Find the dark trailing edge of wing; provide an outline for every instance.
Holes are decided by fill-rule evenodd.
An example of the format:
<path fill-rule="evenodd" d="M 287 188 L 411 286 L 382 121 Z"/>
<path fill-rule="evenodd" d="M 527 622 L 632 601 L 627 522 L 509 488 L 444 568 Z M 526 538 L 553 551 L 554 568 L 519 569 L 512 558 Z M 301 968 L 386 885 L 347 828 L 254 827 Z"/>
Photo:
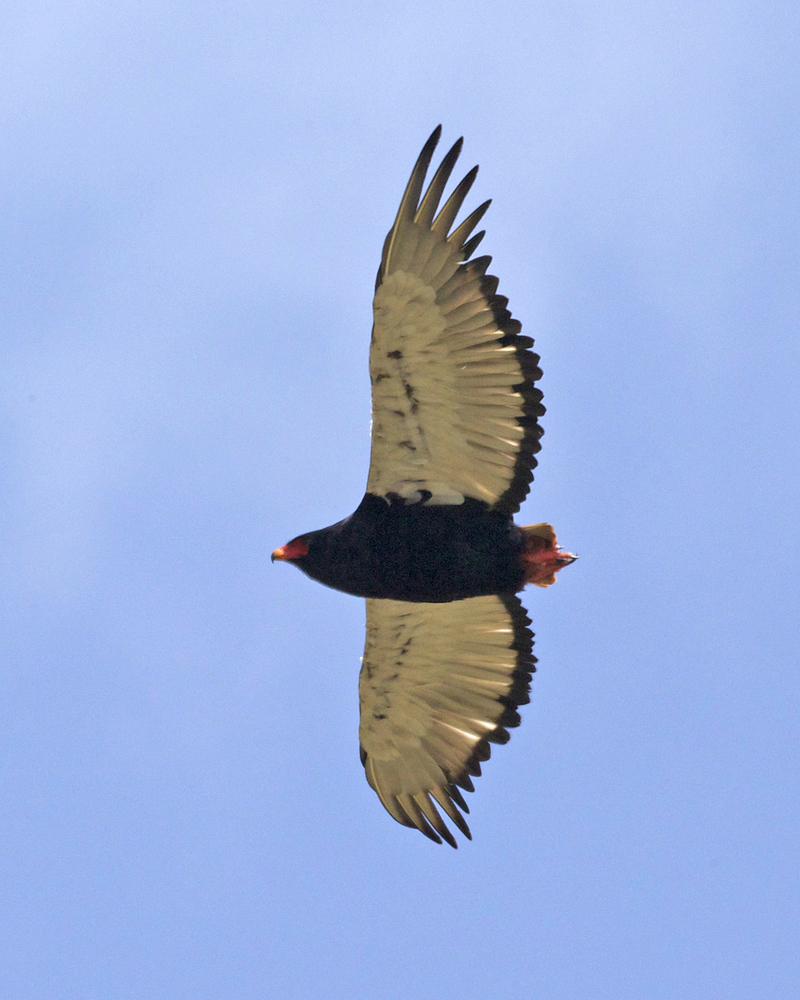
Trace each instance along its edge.
<path fill-rule="evenodd" d="M 521 323 L 512 317 L 507 307 L 508 297 L 495 294 L 499 282 L 496 276 L 483 274 L 481 289 L 492 311 L 499 329 L 503 334 L 501 344 L 514 347 L 523 378 L 514 388 L 523 398 L 523 416 L 516 418 L 525 432 L 516 461 L 513 479 L 506 490 L 494 505 L 495 509 L 512 514 L 516 513 L 529 491 L 537 461 L 535 456 L 541 449 L 540 440 L 544 432 L 538 421 L 546 411 L 542 403 L 543 393 L 535 384 L 542 376 L 539 355 L 531 350 L 534 343 L 533 338 L 521 334 Z M 472 264 L 485 261 L 484 273 L 491 261 L 491 257 L 484 257 L 468 262 Z"/>
<path fill-rule="evenodd" d="M 519 448 L 512 479 L 508 487 L 493 506 L 497 509 L 510 514 L 516 513 L 529 491 L 543 430 L 537 421 L 546 412 L 542 402 L 543 394 L 534 384 L 542 375 L 539 356 L 532 351 L 534 339 L 521 334 L 521 323 L 512 317 L 508 307 L 508 297 L 496 294 L 499 278 L 485 274 L 493 258 L 486 256 L 470 259 L 485 235 L 485 230 L 471 235 L 490 205 L 490 199 L 484 202 L 449 234 L 450 230 L 477 175 L 478 167 L 473 167 L 456 187 L 434 220 L 440 200 L 461 151 L 464 138 L 459 138 L 443 159 L 423 195 L 424 181 L 441 134 L 440 124 L 431 134 L 421 152 L 413 169 L 394 223 L 385 240 L 375 286 L 376 290 L 382 283 L 384 270 L 398 225 L 412 220 L 440 232 L 462 252 L 464 261 L 458 269 L 463 272 L 472 271 L 480 282 L 480 290 L 491 309 L 501 335 L 498 340 L 502 345 L 514 347 L 523 379 L 513 388 L 523 396 L 523 414 L 516 419 L 524 429 L 524 436 Z"/>
<path fill-rule="evenodd" d="M 537 660 L 532 651 L 534 635 L 530 628 L 531 621 L 517 595 L 499 595 L 511 618 L 514 631 L 514 639 L 510 647 L 517 653 L 516 667 L 512 675 L 513 683 L 508 693 L 496 699 L 505 706 L 504 711 L 498 719 L 496 728 L 477 743 L 461 774 L 454 779 L 456 784 L 468 791 L 474 791 L 470 776 L 481 777 L 480 763 L 490 758 L 491 743 L 504 744 L 510 740 L 509 728 L 517 728 L 522 720 L 517 710 L 522 705 L 529 704 L 530 684 Z"/>
<path fill-rule="evenodd" d="M 437 810 L 437 804 L 463 835 L 471 841 L 472 836 L 463 814 L 469 814 L 469 807 L 460 790 L 474 792 L 473 777 L 481 777 L 481 764 L 491 758 L 491 743 L 504 744 L 511 740 L 508 730 L 520 726 L 519 706 L 529 703 L 530 685 L 535 668 L 536 658 L 532 651 L 534 635 L 529 627 L 531 622 L 519 599 L 513 594 L 499 595 L 510 616 L 515 637 L 509 647 L 516 652 L 516 663 L 509 692 L 496 700 L 504 706 L 495 728 L 476 744 L 471 755 L 459 773 L 455 774 L 444 771 L 448 783 L 441 788 L 441 800 L 429 790 L 430 809 L 425 816 L 417 806 L 411 814 L 395 799 L 400 815 L 393 813 L 394 818 L 404 826 L 417 829 L 438 845 L 444 841 L 456 849 L 458 844 Z M 366 766 L 367 754 L 360 746 L 360 758 L 362 765 Z"/>

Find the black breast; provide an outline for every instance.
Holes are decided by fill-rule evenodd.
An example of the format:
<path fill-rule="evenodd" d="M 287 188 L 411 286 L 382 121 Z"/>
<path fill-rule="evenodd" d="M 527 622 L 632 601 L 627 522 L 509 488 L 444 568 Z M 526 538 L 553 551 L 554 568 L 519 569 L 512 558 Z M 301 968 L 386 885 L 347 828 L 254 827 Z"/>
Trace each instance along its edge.
<path fill-rule="evenodd" d="M 367 493 L 355 513 L 340 523 L 308 535 L 309 554 L 296 561 L 298 566 L 319 582 L 357 596 L 427 602 L 445 602 L 483 594 L 515 592 L 523 587 L 523 573 L 520 562 L 521 534 L 509 515 L 493 511 L 484 503 L 469 498 L 460 506 L 432 506 L 391 502 Z"/>

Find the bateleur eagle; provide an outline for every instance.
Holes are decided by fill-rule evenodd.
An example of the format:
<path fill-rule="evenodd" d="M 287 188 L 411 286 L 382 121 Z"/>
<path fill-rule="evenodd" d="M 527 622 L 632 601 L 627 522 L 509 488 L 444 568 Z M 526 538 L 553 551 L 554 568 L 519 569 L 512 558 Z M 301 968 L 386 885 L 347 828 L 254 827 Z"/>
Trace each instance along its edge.
<path fill-rule="evenodd" d="M 478 171 L 474 166 L 438 208 L 463 143 L 460 138 L 444 157 L 423 195 L 424 181 L 442 129 L 438 126 L 423 147 L 384 245 L 376 285 L 369 367 L 372 386 L 372 437 L 366 496 L 351 516 L 325 529 L 304 533 L 276 550 L 271 558 L 293 563 L 314 579 L 339 590 L 366 598 L 366 643 L 359 683 L 361 758 L 368 781 L 394 819 L 439 843 L 457 844 L 441 813 L 470 839 L 462 790 L 471 791 L 492 743 L 504 743 L 520 720 L 517 707 L 529 701 L 529 685 L 535 662 L 530 622 L 516 594 L 529 582 L 547 587 L 573 556 L 560 550 L 550 525 L 516 526 L 511 518 L 528 492 L 541 434 L 542 393 L 534 384 L 542 376 L 532 342 L 507 309 L 507 298 L 496 294 L 498 279 L 486 273 L 491 257 L 471 257 L 485 233 L 472 234 L 491 203 L 487 200 L 458 225 L 453 225 Z"/>

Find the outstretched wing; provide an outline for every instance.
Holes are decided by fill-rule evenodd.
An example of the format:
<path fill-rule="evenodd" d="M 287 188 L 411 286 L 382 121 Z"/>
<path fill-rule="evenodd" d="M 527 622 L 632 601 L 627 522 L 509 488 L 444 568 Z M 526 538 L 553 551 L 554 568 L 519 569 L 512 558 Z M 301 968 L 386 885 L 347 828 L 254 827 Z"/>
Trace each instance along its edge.
<path fill-rule="evenodd" d="M 438 844 L 443 839 L 456 848 L 456 841 L 442 819 L 437 804 L 463 834 L 471 839 L 470 831 L 460 811 L 469 812 L 460 790 L 474 791 L 471 777 L 481 775 L 480 763 L 490 757 L 490 744 L 508 742 L 508 728 L 519 726 L 518 706 L 529 701 L 529 685 L 535 662 L 530 621 L 516 595 L 490 595 L 446 603 L 421 603 L 367 599 L 366 643 L 359 683 L 361 757 L 368 781 L 389 813 L 402 825 L 415 827 Z"/>
<path fill-rule="evenodd" d="M 536 420 L 544 413 L 541 392 L 533 385 L 541 375 L 531 338 L 520 335 L 521 324 L 510 316 L 506 298 L 496 294 L 498 279 L 486 274 L 491 257 L 470 258 L 485 233 L 471 235 L 491 202 L 486 201 L 454 229 L 453 224 L 478 171 L 476 166 L 460 182 L 438 213 L 439 203 L 461 149 L 461 138 L 447 153 L 421 198 L 424 180 L 441 131 L 439 126 L 427 141 L 414 168 L 394 224 L 385 241 L 376 287 L 370 366 L 372 389 L 372 448 L 367 491 L 379 496 L 396 495 L 414 503 L 459 504 L 468 496 L 513 514 L 528 492 L 542 431 Z"/>

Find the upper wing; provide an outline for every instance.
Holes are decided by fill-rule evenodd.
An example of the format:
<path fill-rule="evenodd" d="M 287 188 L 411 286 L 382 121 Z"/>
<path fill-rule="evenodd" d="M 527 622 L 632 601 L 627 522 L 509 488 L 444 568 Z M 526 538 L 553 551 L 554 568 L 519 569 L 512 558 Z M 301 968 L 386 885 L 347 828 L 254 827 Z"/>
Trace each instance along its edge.
<path fill-rule="evenodd" d="M 366 643 L 359 683 L 361 757 L 368 781 L 389 813 L 401 824 L 415 827 L 439 844 L 442 838 L 454 847 L 456 843 L 437 810 L 434 800 L 470 840 L 469 828 L 459 810 L 469 812 L 459 788 L 474 791 L 470 776 L 480 776 L 480 762 L 490 758 L 490 743 L 505 743 L 510 738 L 506 728 L 519 725 L 518 706 L 529 701 L 529 685 L 535 662 L 529 619 L 516 595 L 490 595 L 446 603 L 420 603 L 367 599 Z"/>
<path fill-rule="evenodd" d="M 380 496 L 395 494 L 411 502 L 458 504 L 468 495 L 513 514 L 527 494 L 542 432 L 536 421 L 544 412 L 541 392 L 533 385 L 541 375 L 531 338 L 520 336 L 521 323 L 511 318 L 506 297 L 495 295 L 499 279 L 485 274 L 491 257 L 469 259 L 485 232 L 470 236 L 490 204 L 487 200 L 451 232 L 450 230 L 478 171 L 475 166 L 460 183 L 437 214 L 438 205 L 461 149 L 461 138 L 447 153 L 420 201 L 425 176 L 442 128 L 438 127 L 427 141 L 414 168 L 394 224 L 385 241 L 376 287 L 370 366 L 372 389 L 372 446 L 367 491 Z"/>

